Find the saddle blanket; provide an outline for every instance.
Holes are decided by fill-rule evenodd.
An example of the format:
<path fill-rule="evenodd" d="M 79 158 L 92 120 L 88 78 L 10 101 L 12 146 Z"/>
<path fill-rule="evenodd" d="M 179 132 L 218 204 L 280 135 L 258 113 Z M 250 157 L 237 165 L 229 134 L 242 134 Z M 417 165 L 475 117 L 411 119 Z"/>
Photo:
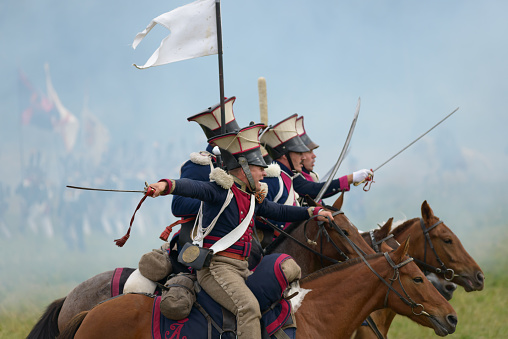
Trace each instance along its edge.
<path fill-rule="evenodd" d="M 281 268 L 281 264 L 291 257 L 285 254 L 272 254 L 264 257 L 254 273 L 247 279 L 247 283 L 260 303 L 261 312 L 268 310 L 261 318 L 266 327 L 266 331 L 269 337 L 275 339 L 274 333 L 287 325 L 291 325 L 293 321 L 291 314 L 291 305 L 289 301 L 280 298 L 289 284 Z M 208 322 L 204 315 L 194 306 L 188 318 L 177 321 L 165 318 L 160 311 L 161 296 L 154 297 L 152 320 L 152 339 L 189 339 L 208 338 L 209 327 Z M 212 299 L 205 291 L 201 290 L 197 295 L 197 303 L 201 305 L 218 326 L 222 329 L 223 325 L 223 315 L 221 306 Z M 221 335 L 215 327 L 211 325 L 212 339 L 222 338 L 227 339 L 236 338 L 236 334 L 231 332 L 225 332 Z M 295 326 L 289 326 L 283 330 L 290 338 L 294 339 L 296 330 Z"/>

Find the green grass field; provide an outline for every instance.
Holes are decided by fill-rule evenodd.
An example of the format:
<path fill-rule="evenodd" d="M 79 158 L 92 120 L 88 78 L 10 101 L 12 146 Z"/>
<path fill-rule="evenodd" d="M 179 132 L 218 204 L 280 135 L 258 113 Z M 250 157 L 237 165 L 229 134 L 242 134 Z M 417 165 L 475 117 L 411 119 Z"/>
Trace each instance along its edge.
<path fill-rule="evenodd" d="M 20 250 L 19 245 L 12 243 L 4 244 L 2 252 L 18 254 L 7 260 L 3 254 L 0 264 L 0 338 L 25 338 L 47 305 L 54 300 L 66 295 L 74 286 L 97 273 L 121 266 L 121 263 L 136 263 L 141 254 L 154 246 L 143 244 L 136 246 L 133 240 L 133 246 L 127 251 L 118 252 L 116 248 L 111 252 L 101 252 L 103 248 L 111 248 L 111 243 L 96 243 L 85 253 L 75 253 L 64 256 L 58 254 L 66 252 L 64 248 L 55 248 L 54 244 L 37 244 L 23 243 L 27 248 L 36 249 L 41 253 L 51 253 L 43 256 L 31 251 Z M 508 299 L 508 248 L 502 245 L 508 240 L 508 232 L 503 226 L 488 235 L 480 232 L 473 242 L 464 245 L 482 268 L 487 278 L 484 291 L 467 293 L 460 288 L 455 292 L 451 303 L 458 315 L 457 332 L 449 337 L 454 338 L 508 338 L 508 310 L 506 306 Z M 437 338 L 433 330 L 417 325 L 406 318 L 397 315 L 389 333 L 389 338 Z M 122 254 L 117 260 L 118 266 L 111 267 L 111 260 L 90 262 L 90 253 L 114 258 Z M 87 267 L 76 267 L 75 262 L 88 262 Z M 25 270 L 22 265 L 30 260 L 32 264 Z M 48 273 L 47 262 L 52 264 L 52 273 Z M 68 269 L 75 266 L 73 270 Z"/>

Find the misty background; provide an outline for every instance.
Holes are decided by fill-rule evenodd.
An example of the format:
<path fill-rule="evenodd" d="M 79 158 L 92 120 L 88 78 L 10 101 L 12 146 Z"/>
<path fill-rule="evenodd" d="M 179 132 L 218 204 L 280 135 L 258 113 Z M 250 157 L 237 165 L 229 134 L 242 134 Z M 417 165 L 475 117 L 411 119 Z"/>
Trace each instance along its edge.
<path fill-rule="evenodd" d="M 267 78 L 269 124 L 274 124 L 292 114 L 304 115 L 307 134 L 319 145 L 315 169 L 322 177 L 334 164 L 342 148 L 360 96 L 361 110 L 348 154 L 337 175 L 344 175 L 362 168 L 376 168 L 456 108 L 461 108 L 433 131 L 375 173 L 375 182 L 367 193 L 355 186 L 346 194 L 343 210 L 355 225 L 365 232 L 391 217 L 397 220 L 419 217 L 422 201 L 427 200 L 436 213 L 459 237 L 478 263 L 489 265 L 488 255 L 506 239 L 507 178 L 504 171 L 508 164 L 508 140 L 506 136 L 508 78 L 507 3 L 503 1 L 272 1 L 222 1 L 222 17 L 225 96 L 237 96 L 233 111 L 240 126 L 259 121 L 257 78 Z M 209 56 L 141 70 L 131 64 L 144 64 L 169 31 L 157 25 L 134 51 L 131 42 L 156 16 L 190 2 L 177 1 L 48 1 L 21 0 L 0 2 L 0 301 L 4 308 L 13 303 L 19 289 L 30 283 L 28 297 L 59 284 L 63 287 L 44 296 L 50 300 L 63 295 L 80 282 L 96 274 L 117 267 L 136 267 L 141 255 L 163 244 L 158 235 L 174 220 L 170 207 L 171 198 L 148 199 L 137 213 L 128 243 L 120 249 L 112 241 L 124 235 L 141 194 L 76 191 L 64 187 L 70 185 L 115 189 L 142 190 L 145 182 L 179 177 L 179 167 L 192 153 L 206 148 L 206 139 L 199 126 L 185 119 L 219 102 L 218 56 Z M 69 115 L 61 116 L 50 100 L 45 65 L 53 88 Z"/>

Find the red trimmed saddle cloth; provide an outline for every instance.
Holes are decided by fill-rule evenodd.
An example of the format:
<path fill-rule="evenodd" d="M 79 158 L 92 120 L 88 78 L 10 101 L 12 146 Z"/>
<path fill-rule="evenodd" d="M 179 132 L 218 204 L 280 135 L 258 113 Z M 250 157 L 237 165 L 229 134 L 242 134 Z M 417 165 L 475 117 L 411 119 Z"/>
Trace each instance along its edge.
<path fill-rule="evenodd" d="M 152 339 L 202 339 L 236 338 L 236 317 L 224 309 L 209 296 L 205 291 L 201 290 L 197 295 L 197 303 L 201 310 L 194 306 L 189 317 L 178 321 L 167 319 L 160 313 L 160 305 L 161 297 L 154 297 L 152 320 Z M 282 327 L 293 323 L 291 315 L 291 305 L 289 301 L 280 298 L 289 284 L 281 268 L 282 263 L 291 257 L 285 254 L 271 254 L 265 256 L 254 272 L 247 280 L 247 284 L 259 301 L 262 314 L 262 323 L 266 329 L 265 338 L 275 339 L 274 334 Z M 291 339 L 295 338 L 296 327 L 288 327 L 283 330 Z M 207 319 L 209 316 L 212 320 Z"/>

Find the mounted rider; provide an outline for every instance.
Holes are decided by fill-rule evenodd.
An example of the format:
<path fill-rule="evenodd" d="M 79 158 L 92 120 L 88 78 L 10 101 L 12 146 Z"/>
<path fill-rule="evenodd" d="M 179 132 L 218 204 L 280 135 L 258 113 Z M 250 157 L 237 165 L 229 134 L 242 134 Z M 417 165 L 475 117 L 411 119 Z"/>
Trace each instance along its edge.
<path fill-rule="evenodd" d="M 197 270 L 197 279 L 205 291 L 220 304 L 237 316 L 238 326 L 238 334 L 240 338 L 261 338 L 259 303 L 244 282 L 250 273 L 247 260 L 250 253 L 254 215 L 260 215 L 274 220 L 295 221 L 315 216 L 320 220 L 332 217 L 331 213 L 318 207 L 307 208 L 281 205 L 265 199 L 266 193 L 260 181 L 265 175 L 266 164 L 260 151 L 259 132 L 264 125 L 258 124 L 246 127 L 237 132 L 228 133 L 209 139 L 209 143 L 213 143 L 219 146 L 227 172 L 217 167 L 210 174 L 211 182 L 206 182 L 187 179 L 164 179 L 149 186 L 154 191 L 153 196 L 172 194 L 198 199 L 202 201 L 195 228 L 197 232 L 193 242 L 211 250 L 213 255 L 208 266 Z"/>
<path fill-rule="evenodd" d="M 181 196 L 173 196 L 171 209 L 174 216 L 181 219 L 174 224 L 164 233 L 165 241 L 169 235 L 172 226 L 176 224 L 181 224 L 180 231 L 173 236 L 172 242 L 175 242 L 180 249 L 185 243 L 190 241 L 190 232 L 192 228 L 201 203 L 198 199 Z M 217 167 L 217 157 L 213 152 L 214 144 L 208 143 L 206 151 L 194 152 L 190 154 L 190 159 L 181 166 L 180 173 L 180 178 L 185 178 L 203 181 L 210 181 L 210 174 L 213 168 Z M 221 107 L 219 103 L 186 119 L 189 121 L 193 121 L 199 124 L 208 139 L 218 136 L 221 132 Z M 233 96 L 224 100 L 225 120 L 225 126 L 226 132 L 231 132 L 241 130 L 235 119 L 233 108 L 236 97 Z"/>
<path fill-rule="evenodd" d="M 263 181 L 268 184 L 268 193 L 267 198 L 275 202 L 286 205 L 298 205 L 298 197 L 307 195 L 314 199 L 325 184 L 306 180 L 302 175 L 302 164 L 306 158 L 306 154 L 311 151 L 302 140 L 298 134 L 296 126 L 297 118 L 297 114 L 294 114 L 264 131 L 261 137 L 261 143 L 267 150 L 269 154 L 274 161 L 267 170 L 267 176 Z M 362 170 L 333 180 L 323 197 L 328 197 L 343 191 L 349 191 L 351 183 L 363 180 L 363 174 L 368 170 Z M 278 223 L 279 227 L 283 229 L 290 223 Z M 264 227 L 258 223 L 258 226 Z"/>

